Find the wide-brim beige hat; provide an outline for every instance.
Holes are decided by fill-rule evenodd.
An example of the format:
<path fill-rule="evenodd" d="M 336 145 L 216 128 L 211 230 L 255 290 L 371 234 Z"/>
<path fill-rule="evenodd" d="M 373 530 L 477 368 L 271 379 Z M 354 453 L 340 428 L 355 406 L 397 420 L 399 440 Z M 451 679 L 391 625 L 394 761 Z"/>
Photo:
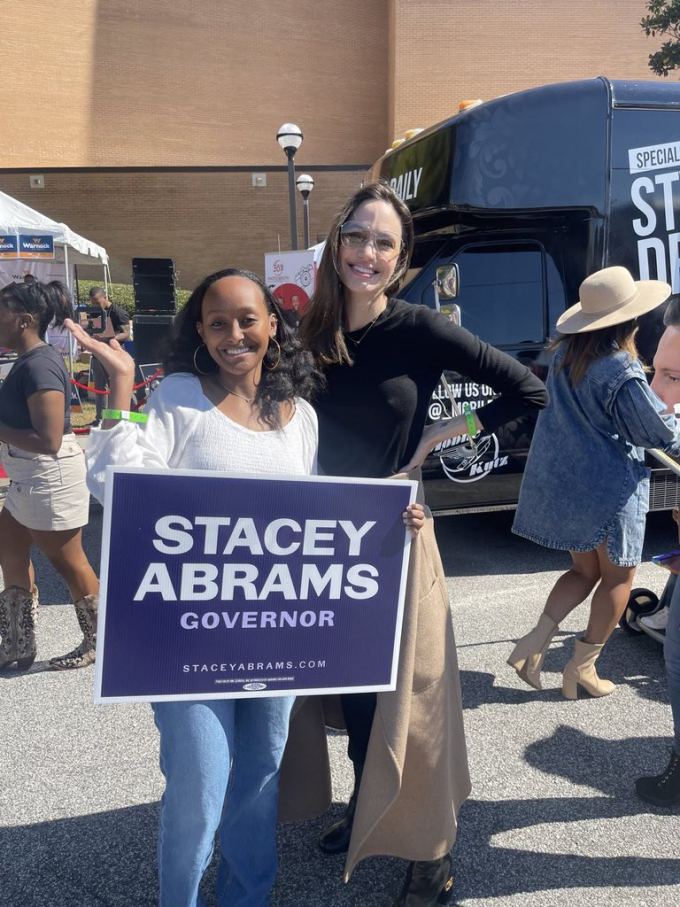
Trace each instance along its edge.
<path fill-rule="evenodd" d="M 635 281 L 627 268 L 614 266 L 596 272 L 585 279 L 579 289 L 579 301 L 562 314 L 556 323 L 557 330 L 562 334 L 572 334 L 589 332 L 616 325 L 636 318 L 654 309 L 668 298 L 672 288 L 665 282 L 653 280 L 645 280 Z"/>

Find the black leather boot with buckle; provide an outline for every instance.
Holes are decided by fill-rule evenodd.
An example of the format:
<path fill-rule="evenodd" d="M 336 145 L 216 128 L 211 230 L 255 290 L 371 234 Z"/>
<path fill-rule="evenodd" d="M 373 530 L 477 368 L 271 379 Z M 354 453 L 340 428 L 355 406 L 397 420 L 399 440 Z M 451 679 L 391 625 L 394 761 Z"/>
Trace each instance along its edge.
<path fill-rule="evenodd" d="M 639 796 L 644 800 L 657 806 L 668 807 L 680 804 L 680 755 L 674 750 L 671 754 L 669 763 L 665 771 L 659 775 L 640 778 L 636 782 L 636 789 Z"/>
<path fill-rule="evenodd" d="M 452 858 L 449 854 L 440 859 L 432 861 L 418 861 L 410 863 L 403 888 L 393 907 L 437 907 L 448 904 L 453 896 Z"/>

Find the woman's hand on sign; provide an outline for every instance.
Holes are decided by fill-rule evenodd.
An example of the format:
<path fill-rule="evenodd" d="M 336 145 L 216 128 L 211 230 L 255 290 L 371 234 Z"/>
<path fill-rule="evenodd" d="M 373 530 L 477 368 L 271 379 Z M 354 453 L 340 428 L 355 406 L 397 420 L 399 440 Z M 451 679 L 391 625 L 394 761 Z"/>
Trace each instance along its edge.
<path fill-rule="evenodd" d="M 409 505 L 402 515 L 405 527 L 414 539 L 425 524 L 425 512 L 424 505 L 419 503 L 415 503 Z"/>

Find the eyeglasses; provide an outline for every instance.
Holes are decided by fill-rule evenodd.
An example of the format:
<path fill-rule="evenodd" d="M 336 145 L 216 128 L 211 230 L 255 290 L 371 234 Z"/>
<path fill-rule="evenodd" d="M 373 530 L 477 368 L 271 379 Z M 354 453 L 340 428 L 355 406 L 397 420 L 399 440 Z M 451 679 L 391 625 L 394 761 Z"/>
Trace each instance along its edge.
<path fill-rule="evenodd" d="M 376 254 L 379 258 L 388 261 L 392 260 L 399 255 L 403 247 L 403 241 L 398 235 L 385 231 L 375 232 L 355 222 L 347 222 L 340 227 L 340 241 L 343 246 L 352 249 L 358 249 L 372 243 Z"/>

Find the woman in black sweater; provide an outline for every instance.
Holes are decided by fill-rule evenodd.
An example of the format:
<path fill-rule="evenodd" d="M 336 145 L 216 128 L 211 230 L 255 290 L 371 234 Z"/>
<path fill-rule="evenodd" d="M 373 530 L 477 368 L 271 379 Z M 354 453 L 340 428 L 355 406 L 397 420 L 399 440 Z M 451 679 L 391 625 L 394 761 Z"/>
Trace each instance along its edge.
<path fill-rule="evenodd" d="M 395 298 L 409 266 L 413 243 L 413 227 L 409 209 L 385 183 L 366 185 L 351 198 L 331 228 L 317 276 L 317 288 L 301 326 L 301 336 L 325 372 L 326 387 L 316 403 L 320 431 L 319 466 L 327 475 L 380 478 L 404 471 L 420 479 L 419 467 L 436 444 L 469 433 L 471 428 L 465 415 L 425 426 L 429 400 L 446 368 L 493 388 L 500 395 L 473 415 L 475 431 L 494 431 L 499 426 L 547 403 L 545 386 L 522 365 L 425 306 L 413 305 Z M 327 853 L 347 852 L 378 697 L 394 694 L 344 694 L 342 704 L 349 740 L 348 752 L 354 766 L 356 786 L 344 818 L 321 835 L 320 846 Z M 412 860 L 397 907 L 429 907 L 446 902 L 451 894 L 451 857 L 441 857 L 444 842 L 452 847 L 452 837 L 443 832 L 429 859 L 423 860 L 423 848 L 413 841 L 412 853 L 397 854 Z M 437 729 L 432 740 L 445 737 L 444 727 L 462 729 L 462 715 L 452 718 L 443 714 L 430 716 Z M 446 765 L 447 772 L 466 776 L 457 790 L 468 790 L 467 765 Z M 431 556 L 441 580 L 444 575 L 436 548 Z M 399 675 L 398 684 L 412 683 L 412 678 Z M 427 623 L 427 616 L 418 616 L 418 627 Z M 368 771 L 363 784 L 372 784 Z"/>

